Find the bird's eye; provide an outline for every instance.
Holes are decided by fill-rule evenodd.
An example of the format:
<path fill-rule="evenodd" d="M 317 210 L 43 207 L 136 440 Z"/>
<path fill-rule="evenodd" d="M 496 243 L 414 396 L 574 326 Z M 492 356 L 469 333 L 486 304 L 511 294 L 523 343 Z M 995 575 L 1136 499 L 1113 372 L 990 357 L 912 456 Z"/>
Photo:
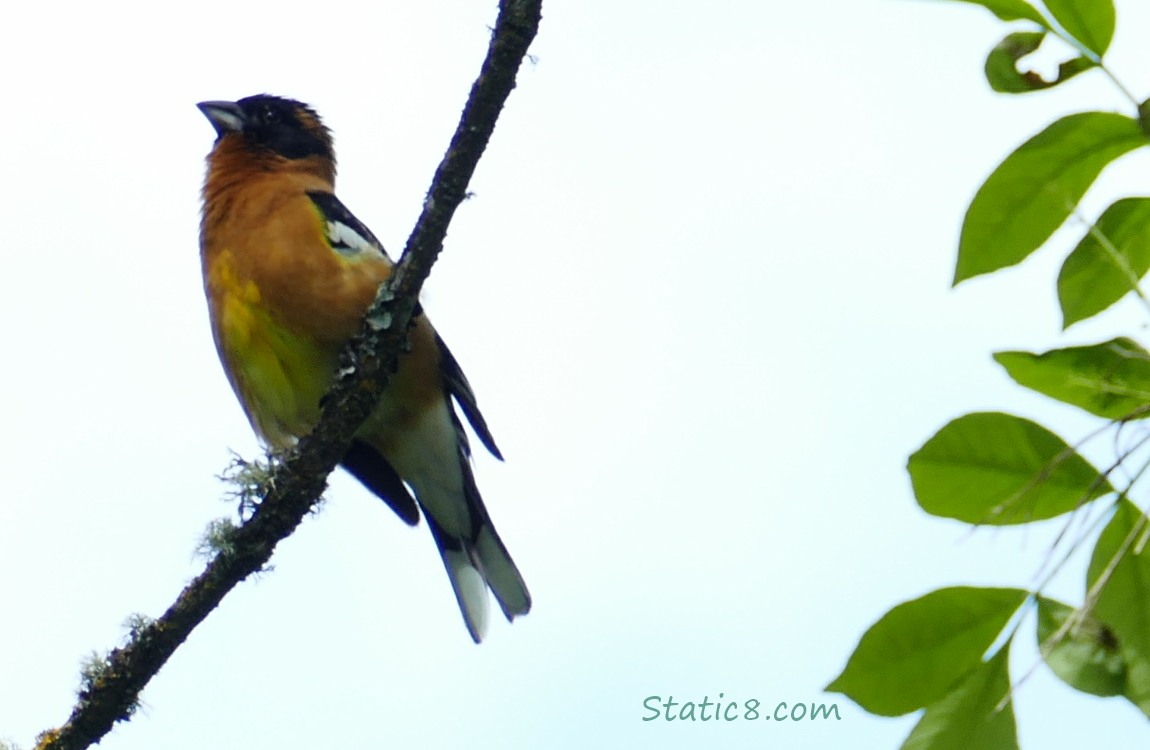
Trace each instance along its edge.
<path fill-rule="evenodd" d="M 268 106 L 263 109 L 261 115 L 261 119 L 264 125 L 274 125 L 280 121 L 280 113 L 272 107 Z"/>

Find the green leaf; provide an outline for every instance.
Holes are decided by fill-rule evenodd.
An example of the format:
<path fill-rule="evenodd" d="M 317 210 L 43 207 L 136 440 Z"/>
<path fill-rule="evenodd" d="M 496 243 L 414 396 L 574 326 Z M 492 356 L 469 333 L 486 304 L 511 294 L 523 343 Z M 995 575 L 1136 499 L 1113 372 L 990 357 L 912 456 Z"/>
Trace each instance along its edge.
<path fill-rule="evenodd" d="M 1055 86 L 1084 71 L 1097 66 L 1096 62 L 1082 56 L 1065 61 L 1060 64 L 1057 77 L 1049 81 L 1033 70 L 1022 72 L 1017 65 L 1019 60 L 1037 49 L 1045 37 L 1047 32 L 1017 32 L 1008 35 L 990 51 L 984 69 L 988 82 L 995 91 L 1006 93 L 1022 93 L 1046 89 Z"/>
<path fill-rule="evenodd" d="M 844 693 L 869 712 L 886 716 L 901 715 L 926 706 L 947 695 L 962 678 L 981 663 L 981 659 L 1028 595 L 1021 589 L 957 587 L 934 591 L 918 599 L 898 605 L 887 613 L 864 634 L 842 673 L 826 689 Z"/>
<path fill-rule="evenodd" d="M 927 708 L 922 717 L 902 746 L 902 750 L 968 750 L 973 747 L 982 750 L 1015 750 L 1019 747 L 1012 700 L 1008 699 L 1011 690 L 1008 667 L 1008 643 L 987 662 L 976 669 L 950 694 Z M 997 705 L 1007 699 L 1000 710 Z"/>
<path fill-rule="evenodd" d="M 1073 510 L 1084 503 L 1114 491 L 1110 484 L 1099 472 L 1055 434 L 1031 421 L 1002 412 L 965 414 L 946 425 L 909 458 L 908 468 L 916 498 L 925 512 L 974 524 L 1010 525 L 1052 518 Z"/>
<path fill-rule="evenodd" d="M 1038 597 L 1037 641 L 1047 664 L 1058 677 L 1072 687 L 1083 692 L 1103 697 L 1123 694 L 1126 685 L 1127 669 L 1120 653 L 1117 638 L 1107 626 L 1088 614 L 1079 614 L 1072 607 L 1045 597 Z"/>
<path fill-rule="evenodd" d="M 1121 654 L 1127 666 L 1127 677 L 1124 695 L 1150 717 L 1150 549 L 1147 545 L 1150 528 L 1141 510 L 1128 500 L 1121 500 L 1114 516 L 1102 533 L 1095 547 L 1087 574 L 1087 587 L 1090 592 L 1100 580 L 1106 580 L 1094 605 L 1093 615 L 1108 626 L 1117 637 Z"/>
<path fill-rule="evenodd" d="M 1136 415 L 1139 419 L 1150 416 L 1150 411 L 1137 413 L 1150 405 L 1150 353 L 1129 338 L 1118 338 L 1103 343 L 1054 350 L 1039 354 L 1020 351 L 1007 351 L 994 354 L 994 359 L 1021 385 L 1104 418 L 1118 420 Z"/>
<path fill-rule="evenodd" d="M 1101 312 L 1137 287 L 1137 283 L 1150 269 L 1150 197 L 1133 197 L 1119 200 L 1107 208 L 1091 231 L 1082 239 L 1063 264 L 1058 280 L 1058 293 L 1063 315 L 1063 328 Z"/>
<path fill-rule="evenodd" d="M 1027 141 L 1006 158 L 979 189 L 967 211 L 962 229 L 954 283 L 1018 263 L 1043 244 L 1065 220 L 1104 167 L 1118 157 L 1149 142 L 1134 119 L 1116 113 L 1088 112 L 1063 117 Z"/>
<path fill-rule="evenodd" d="M 1022 20 L 1030 20 L 1045 28 L 1049 28 L 1049 24 L 1035 8 L 1023 0 L 958 0 L 985 7 L 1000 19 L 1005 21 Z"/>
<path fill-rule="evenodd" d="M 1045 0 L 1046 7 L 1057 22 L 1086 48 L 1100 57 L 1104 55 L 1112 40 L 1115 31 L 1116 19 L 1115 9 L 1112 0 Z"/>

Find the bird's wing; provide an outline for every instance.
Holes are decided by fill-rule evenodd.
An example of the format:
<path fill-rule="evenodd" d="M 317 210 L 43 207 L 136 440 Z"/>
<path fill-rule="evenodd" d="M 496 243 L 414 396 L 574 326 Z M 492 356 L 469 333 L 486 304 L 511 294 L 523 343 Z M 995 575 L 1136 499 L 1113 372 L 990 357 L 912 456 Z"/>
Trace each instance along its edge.
<path fill-rule="evenodd" d="M 328 243 L 333 250 L 341 255 L 352 257 L 364 255 L 389 258 L 382 244 L 361 221 L 360 222 L 333 193 L 321 191 L 308 191 L 307 195 L 319 211 L 326 224 L 326 232 Z"/>
<path fill-rule="evenodd" d="M 393 509 L 402 520 L 409 525 L 416 525 L 421 517 L 415 501 L 395 470 L 385 458 L 369 444 L 356 440 L 339 464 Z"/>
<path fill-rule="evenodd" d="M 436 334 L 436 341 L 440 354 L 440 370 L 449 393 L 458 404 L 482 443 L 494 456 L 502 460 L 502 455 L 496 444 L 483 416 L 478 407 L 475 396 L 467 379 L 456 360 L 441 337 Z M 460 443 L 466 450 L 467 442 L 465 434 L 459 429 Z"/>

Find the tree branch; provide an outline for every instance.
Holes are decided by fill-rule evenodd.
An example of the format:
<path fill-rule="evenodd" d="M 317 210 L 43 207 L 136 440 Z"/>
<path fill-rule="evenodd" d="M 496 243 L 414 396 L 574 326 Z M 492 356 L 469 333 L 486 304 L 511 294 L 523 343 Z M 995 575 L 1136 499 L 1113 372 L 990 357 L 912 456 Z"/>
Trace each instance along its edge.
<path fill-rule="evenodd" d="M 320 423 L 295 448 L 273 464 L 263 499 L 249 520 L 227 535 L 227 544 L 159 619 L 134 628 L 128 645 L 113 650 L 104 662 L 89 669 L 71 716 L 63 726 L 40 734 L 36 750 L 79 750 L 99 741 L 117 721 L 129 719 L 144 687 L 195 628 L 240 581 L 264 568 L 278 543 L 289 535 L 315 505 L 326 486 L 326 479 L 349 448 L 353 436 L 371 412 L 397 365 L 420 289 L 440 251 L 453 213 L 466 196 L 467 186 L 493 132 L 500 111 L 515 84 L 516 75 L 540 24 L 542 0 L 500 0 L 500 10 L 486 57 L 448 149 L 435 174 L 421 214 L 391 278 L 380 289 L 360 332 L 344 352 L 338 382 L 324 399 Z"/>

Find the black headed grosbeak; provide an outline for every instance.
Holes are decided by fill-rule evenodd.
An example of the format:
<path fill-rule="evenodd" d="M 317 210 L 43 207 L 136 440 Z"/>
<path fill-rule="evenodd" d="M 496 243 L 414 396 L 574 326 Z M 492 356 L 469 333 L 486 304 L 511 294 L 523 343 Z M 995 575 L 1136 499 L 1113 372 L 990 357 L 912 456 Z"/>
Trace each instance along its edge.
<path fill-rule="evenodd" d="M 203 273 L 215 343 L 227 376 L 256 433 L 272 448 L 286 448 L 318 422 L 321 399 L 333 383 L 340 349 L 359 329 L 362 317 L 394 265 L 375 236 L 333 194 L 336 169 L 331 133 L 313 109 L 297 101 L 260 94 L 234 102 L 210 101 L 197 105 L 218 133 L 207 161 L 200 240 Z M 528 612 L 532 601 L 521 575 L 494 528 L 472 475 L 468 440 L 451 401 L 458 405 L 487 450 L 501 458 L 464 373 L 425 315 L 417 308 L 410 332 L 411 350 L 401 356 L 398 370 L 341 465 L 411 525 L 417 524 L 422 510 L 440 552 L 470 635 L 479 643 L 485 630 L 488 588 L 494 594 L 508 620 Z"/>

